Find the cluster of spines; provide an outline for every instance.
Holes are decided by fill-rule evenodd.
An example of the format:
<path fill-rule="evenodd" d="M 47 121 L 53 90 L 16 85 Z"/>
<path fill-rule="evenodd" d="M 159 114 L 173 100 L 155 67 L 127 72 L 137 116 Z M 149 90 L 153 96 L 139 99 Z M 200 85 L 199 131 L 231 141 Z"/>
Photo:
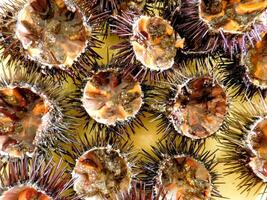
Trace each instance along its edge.
<path fill-rule="evenodd" d="M 142 173 L 141 178 L 153 192 L 157 183 L 157 179 L 161 165 L 165 159 L 171 158 L 177 156 L 184 156 L 195 159 L 197 161 L 202 163 L 210 173 L 212 185 L 211 198 L 217 197 L 222 198 L 222 196 L 219 191 L 217 186 L 223 182 L 218 181 L 220 176 L 215 169 L 218 163 L 215 155 L 216 151 L 213 152 L 205 150 L 203 143 L 202 144 L 198 144 L 190 142 L 165 140 L 166 141 L 161 141 L 157 142 L 156 146 L 152 146 L 152 153 L 144 150 L 142 153 L 145 159 L 141 163 Z"/>
<path fill-rule="evenodd" d="M 80 199 L 74 192 L 72 189 L 73 181 L 69 175 L 63 165 L 62 160 L 55 164 L 52 159 L 47 159 L 41 156 L 35 156 L 32 158 L 25 156 L 24 158 L 16 159 L 12 159 L 5 163 L 1 167 L 1 174 L 0 189 L 1 195 L 5 192 L 7 192 L 13 188 L 18 187 L 29 187 L 33 188 L 38 191 L 39 191 L 55 200 L 68 199 L 76 200 Z"/>
<path fill-rule="evenodd" d="M 255 174 L 249 164 L 253 155 L 252 151 L 247 143 L 247 136 L 252 130 L 253 125 L 260 119 L 266 117 L 266 101 L 262 96 L 258 100 L 250 101 L 247 97 L 247 101 L 243 103 L 242 108 L 238 107 L 241 105 L 236 105 L 231 111 L 231 115 L 227 119 L 222 131 L 219 136 L 221 145 L 220 146 L 223 152 L 223 154 L 220 162 L 225 165 L 225 174 L 227 175 L 236 174 L 238 179 L 239 179 L 237 188 L 243 193 L 246 192 L 250 192 L 252 189 L 256 194 L 262 192 L 263 192 L 263 196 L 266 192 L 266 183 Z"/>

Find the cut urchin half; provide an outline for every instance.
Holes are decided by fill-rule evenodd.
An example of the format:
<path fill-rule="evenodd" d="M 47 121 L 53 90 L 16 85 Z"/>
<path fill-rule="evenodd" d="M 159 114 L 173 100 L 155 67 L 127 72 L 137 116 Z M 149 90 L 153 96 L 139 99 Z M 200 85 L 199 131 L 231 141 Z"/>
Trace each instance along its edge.
<path fill-rule="evenodd" d="M 63 166 L 62 161 L 59 161 L 57 165 L 51 160 L 46 162 L 45 159 L 40 156 L 37 158 L 36 156 L 32 158 L 26 157 L 19 159 L 11 159 L 1 167 L 1 172 L 4 172 L 1 174 L 0 187 L 0 199 L 3 200 L 61 200 L 78 200 L 79 198 L 72 189 L 73 181 L 70 175 L 67 174 L 65 169 Z"/>
<path fill-rule="evenodd" d="M 209 70 L 207 66 L 212 66 L 211 60 L 207 58 L 204 62 L 195 60 L 191 62 L 185 67 L 180 69 L 172 82 L 163 84 L 163 83 L 158 86 L 155 86 L 155 90 L 151 91 L 151 102 L 152 120 L 159 121 L 158 126 L 158 133 L 163 133 L 165 137 L 180 137 L 184 140 L 190 140 L 201 141 L 206 138 L 217 135 L 214 133 L 218 132 L 223 124 L 224 120 L 228 113 L 228 111 L 231 101 L 231 95 L 222 84 L 217 73 L 210 68 Z"/>
<path fill-rule="evenodd" d="M 239 181 L 237 187 L 241 192 L 245 192 L 256 191 L 257 194 L 261 194 L 263 189 L 263 194 L 266 194 L 266 186 L 267 176 L 266 172 L 267 168 L 266 145 L 267 111 L 266 101 L 262 98 L 257 99 L 259 100 L 244 102 L 241 108 L 237 106 L 237 107 L 231 111 L 231 116 L 227 120 L 226 125 L 221 135 L 220 142 L 222 143 L 222 147 L 221 151 L 224 152 L 221 159 L 225 166 L 225 174 L 228 175 L 236 174 Z"/>
<path fill-rule="evenodd" d="M 74 94 L 76 100 L 77 98 L 76 104 L 81 114 L 81 116 L 86 118 L 86 128 L 97 131 L 111 131 L 118 134 L 123 133 L 128 133 L 127 129 L 130 128 L 133 133 L 135 127 L 145 127 L 140 118 L 147 109 L 147 101 L 149 86 L 142 84 L 129 74 L 125 75 L 123 71 L 118 67 L 119 65 L 110 63 L 106 66 L 100 66 L 95 63 L 96 70 L 87 76 L 80 85 L 78 90 Z"/>
<path fill-rule="evenodd" d="M 66 115 L 67 105 L 64 100 L 65 97 L 61 90 L 61 87 L 48 78 L 43 78 L 42 75 L 33 70 L 30 74 L 24 70 L 20 69 L 12 74 L 11 69 L 5 69 L 4 66 L 1 70 L 0 91 L 0 151 L 1 155 L 5 155 L 13 157 L 21 157 L 26 154 L 29 156 L 33 155 L 38 149 L 38 147 L 42 147 L 45 149 L 49 147 L 52 148 L 58 140 L 63 141 L 67 141 L 69 140 L 62 131 L 66 130 L 71 122 L 71 118 Z"/>
<path fill-rule="evenodd" d="M 78 5 L 74 4 L 70 1 L 58 0 L 26 0 L 20 1 L 16 0 L 6 2 L 1 5 L 0 40 L 1 56 L 12 61 L 19 61 L 28 64 L 29 68 L 47 69 L 48 73 L 52 74 L 58 71 L 58 75 L 66 73 L 72 76 L 78 76 L 80 71 L 87 70 L 82 67 L 80 63 L 89 62 L 101 57 L 92 49 L 101 43 L 96 37 L 98 30 L 98 24 L 101 16 L 86 18 L 80 10 Z"/>
<path fill-rule="evenodd" d="M 231 58 L 222 57 L 218 59 L 219 67 L 224 75 L 223 81 L 225 85 L 234 89 L 236 96 L 241 96 L 251 98 L 258 94 L 259 94 L 265 97 L 267 93 L 267 79 L 266 75 L 267 71 L 267 46 L 266 48 L 267 40 L 267 32 L 263 32 L 260 37 L 262 37 L 260 41 L 256 42 L 254 46 L 250 45 L 249 44 L 247 52 L 243 52 L 240 56 L 234 56 Z"/>
<path fill-rule="evenodd" d="M 93 199 L 117 199 L 120 193 L 127 192 L 131 187 L 132 180 L 135 179 L 136 173 L 135 164 L 137 157 L 133 152 L 133 145 L 130 143 L 119 139 L 110 135 L 98 134 L 95 136 L 88 137 L 88 133 L 85 133 L 84 136 L 80 136 L 76 143 L 68 150 L 63 154 L 69 157 L 67 161 L 72 169 L 72 175 L 74 179 L 74 190 L 86 200 Z"/>
<path fill-rule="evenodd" d="M 115 57 L 118 61 L 126 64 L 131 63 L 136 65 L 126 65 L 125 69 L 127 73 L 135 73 L 137 77 L 143 80 L 148 75 L 149 80 L 157 80 L 161 77 L 169 78 L 174 70 L 173 68 L 178 47 L 179 48 L 183 48 L 183 41 L 174 30 L 167 20 L 159 16 L 137 16 L 132 13 L 126 12 L 119 16 L 113 16 L 114 23 L 112 32 L 124 40 L 124 41 L 116 45 L 112 46 L 112 48 L 118 51 Z M 137 68 L 130 68 L 134 66 Z"/>
<path fill-rule="evenodd" d="M 246 44 L 249 43 L 253 44 L 256 41 L 260 40 L 259 35 L 262 31 L 266 30 L 266 14 L 267 4 L 265 0 L 249 1 L 207 0 L 184 0 L 178 14 L 174 20 L 176 30 L 181 36 L 185 38 L 185 43 L 188 44 L 188 50 L 199 51 L 207 51 L 211 52 L 223 48 L 224 52 L 229 52 L 230 54 L 239 53 L 246 50 Z"/>
<path fill-rule="evenodd" d="M 190 200 L 194 199 L 199 200 L 208 200 L 217 197 L 222 197 L 217 188 L 219 174 L 214 170 L 217 163 L 215 157 L 215 152 L 205 151 L 202 145 L 191 143 L 180 143 L 176 141 L 170 141 L 160 142 L 155 146 L 152 147 L 152 153 L 144 152 L 144 159 L 142 168 L 143 170 L 143 178 L 146 184 L 150 185 L 155 193 L 156 194 L 161 191 L 159 186 L 163 187 L 166 193 L 166 199 L 174 200 L 178 199 L 185 200 Z"/>

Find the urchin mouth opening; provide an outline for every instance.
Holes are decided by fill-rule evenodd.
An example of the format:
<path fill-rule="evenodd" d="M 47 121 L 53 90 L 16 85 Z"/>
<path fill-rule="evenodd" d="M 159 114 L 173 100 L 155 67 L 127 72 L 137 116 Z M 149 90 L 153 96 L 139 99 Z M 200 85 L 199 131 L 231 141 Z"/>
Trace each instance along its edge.
<path fill-rule="evenodd" d="M 223 122 L 228 111 L 228 102 L 226 93 L 223 87 L 219 83 L 215 82 L 213 78 L 208 76 L 200 77 L 188 80 L 185 84 L 178 88 L 177 93 L 175 98 L 172 102 L 168 107 L 168 118 L 171 123 L 176 131 L 180 134 L 188 137 L 192 139 L 201 139 L 206 138 L 212 135 L 219 130 Z"/>
<path fill-rule="evenodd" d="M 25 153 L 29 155 L 33 154 L 39 142 L 43 137 L 42 133 L 46 130 L 49 125 L 50 121 L 52 106 L 44 95 L 39 95 L 33 88 L 25 87 L 16 86 L 10 87 L 0 88 L 0 103 L 1 107 L 0 112 L 0 128 L 1 132 L 0 141 L 0 150 L 1 154 L 8 155 L 14 157 L 22 157 Z"/>
<path fill-rule="evenodd" d="M 267 9 L 267 4 L 265 0 L 260 0 L 257 2 L 229 2 L 226 0 L 200 0 L 199 7 L 199 13 L 200 17 L 205 23 L 209 25 L 210 29 L 211 29 L 217 32 L 223 31 L 224 33 L 237 34 L 242 34 L 249 31 L 252 25 L 260 15 L 263 11 Z"/>
<path fill-rule="evenodd" d="M 261 40 L 257 42 L 254 46 L 249 48 L 247 53 L 243 53 L 241 58 L 241 62 L 246 68 L 246 75 L 249 81 L 260 88 L 267 88 L 267 46 L 266 48 L 267 42 L 267 32 L 265 32 L 261 34 Z"/>
<path fill-rule="evenodd" d="M 169 22 L 160 17 L 149 17 L 144 15 L 137 19 L 136 19 L 132 27 L 132 36 L 130 39 L 131 44 L 137 60 L 142 63 L 144 69 L 148 69 L 152 71 L 164 71 L 169 69 L 173 67 L 174 63 L 174 58 L 176 54 L 178 48 L 183 48 L 183 44 L 184 40 L 180 38 L 176 38 L 176 36 L 173 27 L 169 23 Z"/>
<path fill-rule="evenodd" d="M 82 101 L 82 105 L 88 114 L 92 118 L 99 123 L 104 124 L 108 126 L 116 126 L 117 123 L 126 122 L 130 119 L 135 117 L 139 112 L 142 106 L 143 102 L 143 92 L 140 83 L 134 79 L 131 75 L 126 75 L 116 70 L 108 70 L 99 72 L 92 76 L 87 82 L 85 86 L 81 100 Z"/>
<path fill-rule="evenodd" d="M 71 66 L 85 50 L 88 43 L 88 39 L 92 32 L 91 27 L 87 24 L 83 15 L 77 8 L 70 7 L 62 0 L 29 0 L 18 14 L 16 28 L 15 27 L 16 36 L 21 43 L 29 58 L 42 64 L 43 65 L 51 67 L 55 66 L 64 69 Z"/>
<path fill-rule="evenodd" d="M 267 147 L 266 149 L 267 141 L 267 118 L 265 117 L 259 117 L 250 128 L 245 140 L 246 144 L 246 145 L 252 153 L 250 159 L 249 165 L 253 171 L 255 175 L 262 179 L 265 182 L 267 182 L 267 172 L 266 174 L 267 168 Z"/>
<path fill-rule="evenodd" d="M 19 185 L 21 186 L 16 186 L 11 188 L 3 193 L 0 197 L 1 200 L 30 200 L 34 199 L 39 200 L 52 200 L 52 198 L 44 192 L 40 190 L 33 186 L 29 185 Z"/>
<path fill-rule="evenodd" d="M 115 150 L 110 147 L 96 147 L 84 153 L 77 159 L 72 175 L 74 179 L 74 189 L 77 194 L 85 196 L 87 198 L 100 197 L 104 197 L 110 199 L 115 199 L 118 194 L 129 191 L 131 186 L 132 177 L 132 173 L 131 168 L 126 158 L 117 150 Z"/>
<path fill-rule="evenodd" d="M 161 162 L 160 166 L 156 180 L 158 186 L 163 186 L 164 189 L 167 195 L 166 197 L 170 197 L 172 199 L 179 199 L 188 200 L 196 198 L 201 196 L 201 198 L 206 200 L 210 199 L 212 191 L 212 178 L 210 173 L 206 167 L 202 163 L 195 159 L 189 156 L 183 155 L 178 155 L 176 156 L 170 157 Z M 159 188 L 155 188 L 156 193 L 159 192 Z"/>

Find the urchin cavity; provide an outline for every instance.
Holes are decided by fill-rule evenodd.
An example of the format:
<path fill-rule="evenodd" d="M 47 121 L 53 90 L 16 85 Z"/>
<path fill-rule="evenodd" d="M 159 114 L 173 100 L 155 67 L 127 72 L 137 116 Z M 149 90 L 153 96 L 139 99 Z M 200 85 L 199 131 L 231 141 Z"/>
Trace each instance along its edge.
<path fill-rule="evenodd" d="M 252 83 L 260 87 L 267 87 L 267 37 L 267 33 L 265 32 L 261 34 L 261 40 L 257 42 L 254 46 L 249 48 L 247 53 L 244 53 L 242 57 L 242 61 L 243 63 L 246 67 L 248 76 Z"/>
<path fill-rule="evenodd" d="M 29 1 L 18 14 L 16 28 L 16 36 L 19 40 L 30 58 L 42 64 L 49 66 L 57 66 L 62 68 L 71 66 L 86 48 L 88 38 L 91 34 L 91 28 L 87 25 L 81 12 L 77 9 L 68 7 L 63 0 L 29 0 Z"/>
<path fill-rule="evenodd" d="M 17 87 L 11 88 L 7 88 L 0 88 L 0 129 L 1 133 L 0 140 L 0 148 L 1 152 L 5 154 L 9 154 L 10 156 L 19 157 L 23 156 L 24 153 L 31 154 L 33 153 L 36 147 L 37 142 L 42 136 L 39 134 L 46 129 L 49 116 L 49 111 L 51 110 L 50 105 L 45 99 L 45 98 L 29 89 L 21 87 Z"/>
<path fill-rule="evenodd" d="M 200 77 L 189 80 L 187 83 L 178 90 L 174 102 L 170 105 L 169 110 L 169 118 L 173 125 L 175 129 L 179 133 L 183 135 L 194 139 L 198 139 L 205 138 L 215 133 L 219 129 L 223 122 L 227 111 L 227 99 L 226 94 L 223 88 L 210 77 Z"/>
<path fill-rule="evenodd" d="M 255 174 L 265 182 L 267 181 L 267 130 L 267 118 L 261 118 L 252 126 L 252 130 L 248 133 L 247 140 L 246 139 L 248 146 L 253 153 L 251 154 L 253 154 L 250 158 L 249 166 L 250 166 Z"/>
<path fill-rule="evenodd" d="M 116 196 L 121 192 L 125 192 L 129 190 L 131 179 L 131 172 L 128 166 L 127 160 L 117 151 L 110 148 L 95 148 L 84 153 L 76 162 L 74 170 L 72 174 L 76 179 L 74 183 L 74 190 L 80 195 L 84 195 L 88 199 L 95 197 L 104 197 L 108 199 L 116 199 Z"/>
<path fill-rule="evenodd" d="M 176 48 L 177 42 L 175 37 L 175 33 L 172 26 L 167 21 L 160 17 L 154 17 L 142 16 L 133 24 L 133 35 L 130 40 L 132 46 L 137 60 L 141 62 L 144 66 L 146 68 L 157 71 L 163 71 L 172 68 L 174 62 L 174 58 L 176 54 Z"/>
<path fill-rule="evenodd" d="M 196 200 L 206 200 L 210 199 L 211 195 L 212 187 L 211 180 L 211 176 L 209 172 L 203 164 L 193 158 L 184 156 L 176 156 L 168 159 L 163 162 L 160 169 L 160 176 L 158 177 L 158 181 L 159 185 L 163 185 L 167 193 L 166 197 L 169 199 Z"/>
<path fill-rule="evenodd" d="M 131 75 L 125 75 L 115 70 L 111 70 L 107 71 L 99 72 L 92 76 L 85 86 L 82 99 L 83 106 L 89 115 L 95 120 L 100 123 L 107 125 L 115 125 L 119 122 L 124 122 L 133 117 L 138 113 L 142 105 L 142 97 L 143 95 L 141 86 L 139 82 L 135 80 Z"/>

